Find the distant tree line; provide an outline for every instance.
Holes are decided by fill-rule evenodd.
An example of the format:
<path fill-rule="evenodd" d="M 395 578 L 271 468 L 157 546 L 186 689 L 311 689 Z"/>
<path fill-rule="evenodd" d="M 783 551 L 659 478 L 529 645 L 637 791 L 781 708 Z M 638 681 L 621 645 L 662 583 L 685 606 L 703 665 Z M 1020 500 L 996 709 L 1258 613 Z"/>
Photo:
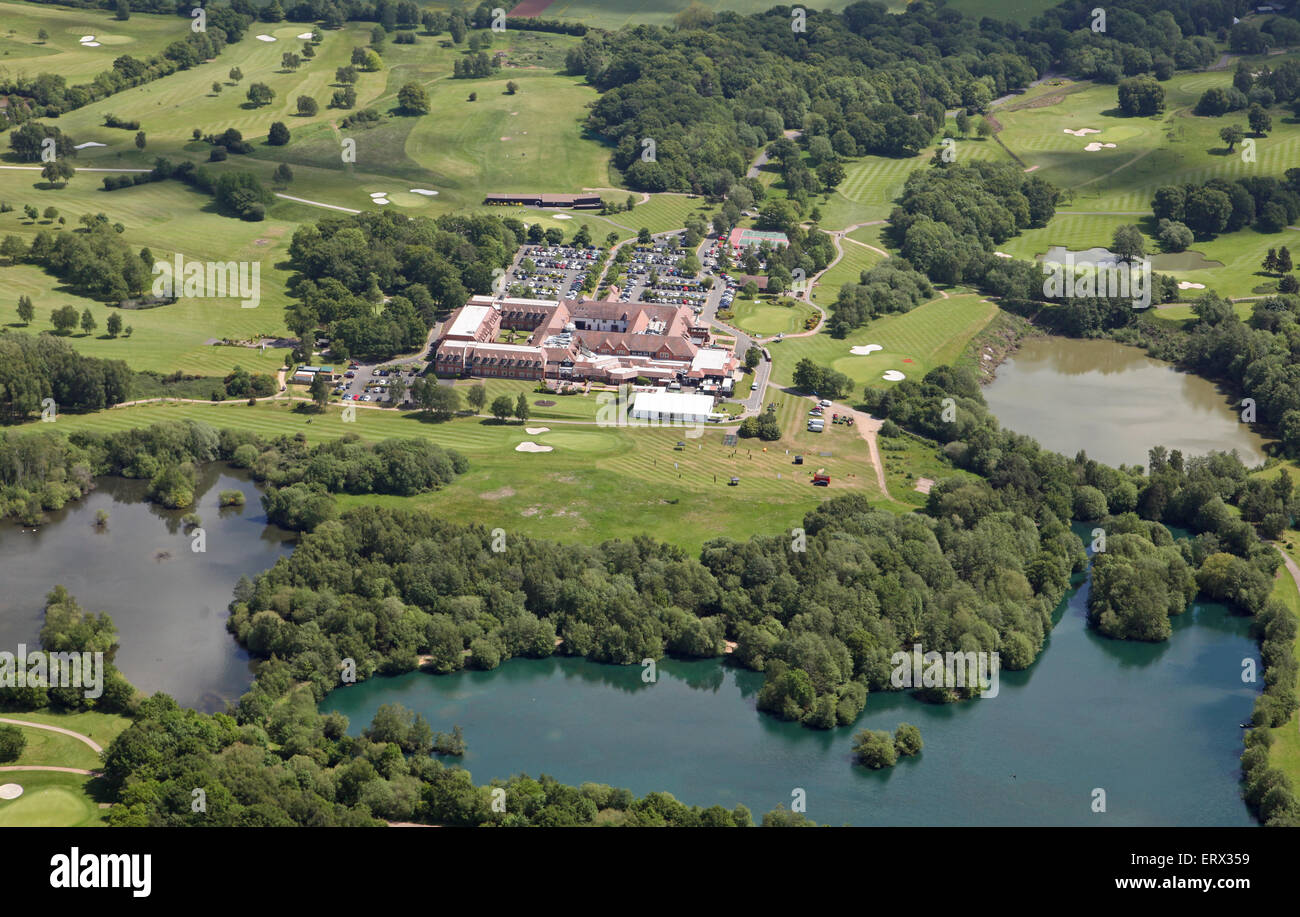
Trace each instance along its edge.
<path fill-rule="evenodd" d="M 0 336 L 0 415 L 5 423 L 22 422 L 41 412 L 45 398 L 53 399 L 58 411 L 75 412 L 92 411 L 109 407 L 129 399 L 133 374 L 124 361 L 99 359 L 82 355 L 65 341 L 49 334 L 33 335 L 10 332 Z"/>

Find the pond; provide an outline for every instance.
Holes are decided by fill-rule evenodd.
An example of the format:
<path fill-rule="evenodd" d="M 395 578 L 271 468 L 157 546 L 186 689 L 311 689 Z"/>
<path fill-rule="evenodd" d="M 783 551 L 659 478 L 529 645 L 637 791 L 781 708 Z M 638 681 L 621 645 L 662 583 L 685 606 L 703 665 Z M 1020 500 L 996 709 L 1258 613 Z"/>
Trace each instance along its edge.
<path fill-rule="evenodd" d="M 577 659 L 511 660 L 495 671 L 377 678 L 334 691 L 319 707 L 347 714 L 352 735 L 368 725 L 381 703 L 396 702 L 423 714 L 436 731 L 463 726 L 469 751 L 461 762 L 479 783 L 517 773 L 547 774 L 574 785 L 589 781 L 625 787 L 639 794 L 665 790 L 688 804 L 747 805 L 757 816 L 791 800 L 796 787 L 806 791 L 808 817 L 823 824 L 892 825 L 1249 825 L 1253 822 L 1238 792 L 1239 725 L 1251 716 L 1256 686 L 1241 684 L 1242 659 L 1258 657 L 1245 618 L 1231 616 L 1222 605 L 1201 601 L 1174 622 L 1172 640 L 1156 645 L 1107 641 L 1086 628 L 1086 584 L 1068 595 L 1056 612 L 1057 625 L 1039 662 L 1024 672 L 1003 672 L 998 697 L 950 705 L 927 705 L 901 693 L 873 694 L 855 726 L 828 732 L 809 730 L 757 712 L 754 701 L 763 675 L 713 661 L 663 661 L 655 684 L 643 684 L 640 667 L 613 667 Z M 870 771 L 851 762 L 852 735 L 862 728 L 894 730 L 901 721 L 919 725 L 925 744 L 921 754 L 884 771 Z M 1106 813 L 1092 812 L 1093 791 L 1106 791 Z"/>
<path fill-rule="evenodd" d="M 121 646 L 114 661 L 127 679 L 143 692 L 166 691 L 183 705 L 210 712 L 235 702 L 253 681 L 248 656 L 224 628 L 233 588 L 241 575 L 255 576 L 291 549 L 295 535 L 267 524 L 256 485 L 245 475 L 213 464 L 200 469 L 195 507 L 204 525 L 205 552 L 196 554 L 180 520 L 186 511 L 170 511 L 144 501 L 146 482 L 114 478 L 97 479 L 97 488 L 82 500 L 48 515 L 49 523 L 34 530 L 6 522 L 0 528 L 0 647 L 13 652 L 19 642 L 35 649 L 43 619 L 44 597 L 56 583 L 65 586 L 87 612 L 107 612 L 117 626 Z M 242 491 L 247 502 L 243 508 L 219 508 L 219 492 L 230 488 Z M 93 524 L 100 508 L 110 513 L 104 531 Z"/>
<path fill-rule="evenodd" d="M 1213 383 L 1147 356 L 1141 349 L 1108 341 L 1051 337 L 1029 339 L 998 369 L 996 378 L 984 389 L 985 398 L 1004 428 L 1035 438 L 1042 447 L 1070 456 L 1084 449 L 1090 457 L 1105 463 L 1146 465 L 1150 448 L 1159 444 L 1191 455 L 1233 448 L 1248 466 L 1264 460 L 1264 440 L 1242 421 L 1231 397 Z"/>

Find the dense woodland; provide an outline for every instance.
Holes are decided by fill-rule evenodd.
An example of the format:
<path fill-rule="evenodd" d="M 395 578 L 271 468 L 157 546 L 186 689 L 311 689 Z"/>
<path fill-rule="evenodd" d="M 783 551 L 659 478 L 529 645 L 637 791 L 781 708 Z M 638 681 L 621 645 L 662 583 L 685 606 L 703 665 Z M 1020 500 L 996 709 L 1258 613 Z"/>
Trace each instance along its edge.
<path fill-rule="evenodd" d="M 8 332 L 0 335 L 0 422 L 9 423 L 25 421 L 45 409 L 44 399 L 53 399 L 55 410 L 73 412 L 100 410 L 129 399 L 133 374 L 125 362 L 118 360 L 106 360 L 84 356 L 59 337 L 47 334 L 36 335 Z"/>
<path fill-rule="evenodd" d="M 521 221 L 489 215 L 447 215 L 435 219 L 406 217 L 390 210 L 345 217 L 327 217 L 314 225 L 297 228 L 290 244 L 290 261 L 296 273 L 289 284 L 296 301 L 288 309 L 288 326 L 300 336 L 320 326 L 330 331 L 332 353 L 338 358 L 363 355 L 379 359 L 420 349 L 437 317 L 463 305 L 471 294 L 491 292 L 494 268 L 507 269 L 526 232 Z M 375 306 L 388 295 L 378 316 Z"/>

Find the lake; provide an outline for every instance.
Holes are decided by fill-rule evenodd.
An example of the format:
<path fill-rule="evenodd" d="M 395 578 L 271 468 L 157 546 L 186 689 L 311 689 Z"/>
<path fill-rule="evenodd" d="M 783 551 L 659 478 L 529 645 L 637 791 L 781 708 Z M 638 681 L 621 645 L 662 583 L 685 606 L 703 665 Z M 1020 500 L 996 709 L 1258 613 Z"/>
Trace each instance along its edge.
<path fill-rule="evenodd" d="M 195 553 L 179 519 L 188 511 L 172 511 L 144 501 L 147 482 L 113 478 L 97 479 L 97 488 L 82 500 L 47 515 L 50 523 L 32 531 L 6 521 L 0 528 L 0 648 L 13 652 L 19 642 L 35 649 L 43 619 L 44 597 L 55 584 L 63 584 L 87 612 L 108 612 L 119 632 L 120 648 L 114 661 L 127 679 L 143 692 L 166 691 L 182 704 L 211 713 L 237 701 L 253 680 L 248 656 L 224 628 L 232 590 L 241 575 L 255 576 L 291 549 L 295 535 L 267 524 L 256 485 L 243 473 L 215 465 L 200 467 L 195 507 L 205 529 L 205 553 Z M 245 507 L 220 509 L 219 491 L 236 488 L 245 494 Z M 109 512 L 107 529 L 99 532 L 93 523 L 99 508 Z"/>
<path fill-rule="evenodd" d="M 1241 421 L 1234 400 L 1215 384 L 1148 357 L 1142 349 L 1102 340 L 1079 340 L 1052 336 L 1028 339 L 997 371 L 997 377 L 984 389 L 984 397 L 1004 428 L 1035 438 L 1042 447 L 1070 456 L 1084 449 L 1090 457 L 1108 464 L 1147 464 L 1149 448 L 1160 444 L 1188 455 L 1234 449 L 1248 466 L 1264 461 L 1264 440 Z"/>
<path fill-rule="evenodd" d="M 465 671 L 441 677 L 417 672 L 336 689 L 319 707 L 347 714 L 352 735 L 368 725 L 381 703 L 396 702 L 423 714 L 436 731 L 463 726 L 469 749 L 462 762 L 478 783 L 520 772 L 551 775 L 566 783 L 599 782 L 643 793 L 665 790 L 690 805 L 747 805 L 758 817 L 805 789 L 808 816 L 821 824 L 889 825 L 1253 825 L 1238 789 L 1241 724 L 1250 717 L 1256 690 L 1240 681 L 1242 658 L 1259 658 L 1245 618 L 1231 616 L 1221 604 L 1200 602 L 1173 623 L 1173 639 L 1160 646 L 1109 641 L 1086 629 L 1086 583 L 1062 601 L 1048 646 L 1036 664 L 1024 672 L 1002 672 L 999 696 L 952 705 L 926 705 L 902 693 L 872 694 L 857 724 L 830 732 L 814 731 L 758 713 L 754 704 L 763 675 L 713 661 L 662 662 L 657 683 L 643 684 L 640 667 L 612 667 L 577 659 L 511 660 L 492 672 Z M 852 735 L 862 728 L 894 730 L 901 721 L 919 725 L 926 746 L 920 755 L 883 771 L 871 771 L 851 763 Z M 1095 788 L 1106 790 L 1107 812 L 1090 811 Z"/>

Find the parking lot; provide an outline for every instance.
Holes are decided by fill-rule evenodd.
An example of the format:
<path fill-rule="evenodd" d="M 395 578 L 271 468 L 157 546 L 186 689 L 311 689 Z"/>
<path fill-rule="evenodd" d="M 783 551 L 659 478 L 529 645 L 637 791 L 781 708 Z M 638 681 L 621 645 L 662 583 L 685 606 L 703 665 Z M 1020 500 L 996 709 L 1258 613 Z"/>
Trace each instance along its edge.
<path fill-rule="evenodd" d="M 651 244 L 639 244 L 634 247 L 625 266 L 624 288 L 619 300 L 623 302 L 644 302 L 689 305 L 698 313 L 702 310 L 712 285 L 711 278 L 685 270 L 682 265 L 688 251 L 668 245 L 669 238 L 662 238 Z"/>
<path fill-rule="evenodd" d="M 602 250 L 593 246 L 582 248 L 566 245 L 553 246 L 543 245 L 524 245 L 506 277 L 507 289 L 515 291 L 526 298 L 558 300 L 564 298 L 577 298 L 581 293 L 582 287 Z"/>
<path fill-rule="evenodd" d="M 389 404 L 393 400 L 389 391 L 391 384 L 399 378 L 407 385 L 407 391 L 402 403 L 410 403 L 409 389 L 419 374 L 421 364 L 410 364 L 399 366 L 387 366 L 383 364 L 364 365 L 352 362 L 332 391 L 344 402 L 352 402 Z"/>

